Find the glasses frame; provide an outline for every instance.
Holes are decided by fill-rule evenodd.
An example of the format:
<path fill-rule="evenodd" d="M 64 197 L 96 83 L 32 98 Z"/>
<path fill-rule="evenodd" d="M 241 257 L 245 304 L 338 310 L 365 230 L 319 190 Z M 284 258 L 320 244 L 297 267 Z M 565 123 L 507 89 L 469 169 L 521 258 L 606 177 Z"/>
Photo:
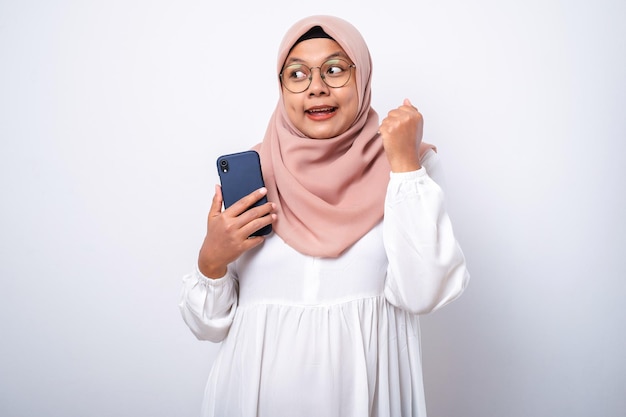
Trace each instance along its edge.
<path fill-rule="evenodd" d="M 303 64 L 291 64 L 283 68 L 279 74 L 279 78 L 282 86 L 290 92 L 296 94 L 302 93 L 306 91 L 310 86 L 312 82 L 313 76 L 313 69 L 319 69 L 320 77 L 326 86 L 330 88 L 342 88 L 348 84 L 352 76 L 352 69 L 356 68 L 355 64 L 348 65 L 350 72 L 344 84 L 340 86 L 333 86 L 329 85 L 326 81 L 326 77 L 321 71 L 321 67 L 330 62 L 339 60 L 348 63 L 345 59 L 336 58 L 325 61 L 322 65 L 313 67 L 309 67 Z M 299 65 L 308 69 L 310 73 L 308 79 L 309 81 L 305 88 L 300 91 L 294 91 L 288 88 L 285 84 L 283 80 L 283 76 L 285 69 L 293 65 Z"/>

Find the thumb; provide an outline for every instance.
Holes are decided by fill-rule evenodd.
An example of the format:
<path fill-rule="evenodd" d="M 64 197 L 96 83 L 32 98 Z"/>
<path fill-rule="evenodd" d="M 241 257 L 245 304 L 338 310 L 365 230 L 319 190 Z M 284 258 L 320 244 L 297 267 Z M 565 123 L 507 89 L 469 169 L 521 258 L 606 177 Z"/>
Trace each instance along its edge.
<path fill-rule="evenodd" d="M 408 98 L 405 98 L 403 102 L 403 105 L 413 107 L 415 109 L 417 109 L 411 102 Z"/>
<path fill-rule="evenodd" d="M 219 215 L 221 213 L 222 209 L 222 205 L 223 201 L 222 197 L 221 188 L 219 185 L 215 185 L 215 193 L 213 197 L 211 206 L 209 214 L 211 216 Z"/>

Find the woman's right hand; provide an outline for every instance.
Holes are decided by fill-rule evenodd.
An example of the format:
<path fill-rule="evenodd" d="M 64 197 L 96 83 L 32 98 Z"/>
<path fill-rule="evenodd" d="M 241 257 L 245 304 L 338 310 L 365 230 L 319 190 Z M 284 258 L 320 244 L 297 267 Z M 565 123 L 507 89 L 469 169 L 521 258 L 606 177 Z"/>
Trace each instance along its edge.
<path fill-rule="evenodd" d="M 260 236 L 248 237 L 254 232 L 274 222 L 276 218 L 275 205 L 271 202 L 246 210 L 260 199 L 267 194 L 267 189 L 263 188 L 257 190 L 242 198 L 227 209 L 222 211 L 223 200 L 220 186 L 216 185 L 211 207 L 208 215 L 207 232 L 199 254 L 198 265 L 200 272 L 208 278 L 219 278 L 225 276 L 227 269 L 227 265 L 235 260 L 246 251 L 259 245 L 264 241 L 264 237 Z"/>

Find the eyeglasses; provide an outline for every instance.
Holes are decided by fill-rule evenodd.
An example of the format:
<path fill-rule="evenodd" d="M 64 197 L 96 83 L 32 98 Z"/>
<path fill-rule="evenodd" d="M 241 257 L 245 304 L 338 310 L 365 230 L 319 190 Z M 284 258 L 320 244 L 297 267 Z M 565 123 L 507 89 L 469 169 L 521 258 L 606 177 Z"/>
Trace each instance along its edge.
<path fill-rule="evenodd" d="M 289 91 L 293 93 L 301 93 L 307 90 L 311 84 L 313 76 L 312 73 L 313 69 L 319 69 L 321 78 L 328 87 L 335 88 L 339 88 L 344 86 L 349 82 L 353 68 L 357 66 L 342 59 L 331 59 L 317 67 L 309 67 L 303 64 L 292 64 L 284 67 L 279 75 L 283 86 Z"/>

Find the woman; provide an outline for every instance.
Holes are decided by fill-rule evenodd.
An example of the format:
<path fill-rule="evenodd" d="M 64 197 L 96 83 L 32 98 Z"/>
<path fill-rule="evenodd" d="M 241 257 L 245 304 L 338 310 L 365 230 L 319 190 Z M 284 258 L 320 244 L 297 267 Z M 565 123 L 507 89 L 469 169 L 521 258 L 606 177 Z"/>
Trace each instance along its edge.
<path fill-rule="evenodd" d="M 180 307 L 184 320 L 199 339 L 223 342 L 207 382 L 203 412 L 205 416 L 425 416 L 418 315 L 438 309 L 459 296 L 470 278 L 445 209 L 441 189 L 433 179 L 441 171 L 434 147 L 422 143 L 422 117 L 407 99 L 380 122 L 376 113 L 370 106 L 371 62 L 368 48 L 358 31 L 346 21 L 330 16 L 313 16 L 297 22 L 286 34 L 279 50 L 278 63 L 280 98 L 262 143 L 256 147 L 260 155 L 267 189 L 258 190 L 222 212 L 221 189 L 217 187 L 208 218 L 207 234 L 199 254 L 197 270 L 184 278 Z M 252 232 L 271 223 L 275 233 L 265 237 L 247 238 Z M 244 210 L 266 193 L 269 203 L 248 211 Z"/>

